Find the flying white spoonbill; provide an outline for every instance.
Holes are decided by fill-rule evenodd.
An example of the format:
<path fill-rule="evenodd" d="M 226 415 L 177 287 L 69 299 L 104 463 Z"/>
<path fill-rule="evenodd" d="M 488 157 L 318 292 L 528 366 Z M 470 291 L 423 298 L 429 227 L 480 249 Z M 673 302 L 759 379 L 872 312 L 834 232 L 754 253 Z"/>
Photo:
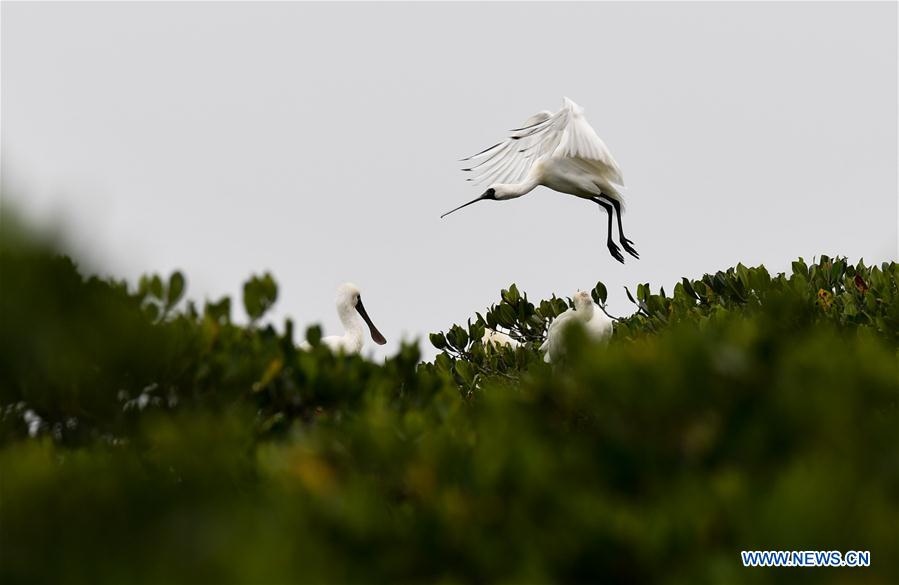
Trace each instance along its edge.
<path fill-rule="evenodd" d="M 344 335 L 340 336 L 335 335 L 323 337 L 320 341 L 334 352 L 359 353 L 364 343 L 364 331 L 362 319 L 367 324 L 372 339 L 377 344 L 384 345 L 386 340 L 373 323 L 366 311 L 362 302 L 361 294 L 357 286 L 351 283 L 344 283 L 337 288 L 336 305 L 339 318 L 345 329 Z M 300 348 L 308 350 L 312 347 L 305 341 Z"/>
<path fill-rule="evenodd" d="M 560 110 L 554 113 L 542 111 L 532 116 L 503 141 L 463 160 L 473 163 L 463 171 L 474 173 L 469 180 L 478 184 L 489 183 L 489 188 L 479 197 L 444 214 L 440 218 L 481 200 L 502 201 L 521 197 L 541 185 L 562 193 L 570 194 L 597 203 L 608 214 L 607 246 L 612 256 L 623 264 L 624 258 L 619 248 L 613 241 L 613 217 L 617 214 L 619 241 L 624 250 L 634 257 L 640 258 L 632 243 L 624 236 L 621 217 L 624 202 L 622 192 L 623 180 L 620 168 L 607 147 L 584 117 L 582 108 L 566 97 Z"/>
<path fill-rule="evenodd" d="M 608 340 L 613 331 L 613 322 L 591 298 L 588 292 L 578 290 L 573 297 L 574 308 L 563 312 L 550 323 L 545 342 L 541 345 L 540 350 L 545 352 L 544 361 L 548 363 L 556 361 L 565 353 L 563 336 L 565 328 L 579 321 L 586 331 L 588 338 L 596 342 Z"/>

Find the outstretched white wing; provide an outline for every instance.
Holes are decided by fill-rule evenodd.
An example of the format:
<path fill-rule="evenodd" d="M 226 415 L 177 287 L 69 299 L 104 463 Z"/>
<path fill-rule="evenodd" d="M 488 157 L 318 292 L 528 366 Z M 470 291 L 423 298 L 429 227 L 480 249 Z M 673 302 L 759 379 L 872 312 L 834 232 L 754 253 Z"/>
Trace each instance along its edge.
<path fill-rule="evenodd" d="M 577 159 L 594 168 L 596 172 L 610 181 L 619 185 L 624 185 L 623 179 L 620 168 L 607 147 L 583 115 L 583 109 L 568 98 L 564 98 L 565 105 L 563 109 L 568 109 L 570 113 L 568 120 L 558 144 L 551 155 L 555 158 L 568 158 Z"/>
<path fill-rule="evenodd" d="M 554 114 L 547 111 L 538 112 L 523 123 L 521 127 L 514 129 L 509 137 L 489 148 L 462 160 L 469 161 L 469 167 L 462 170 L 473 174 L 468 180 L 477 183 L 512 183 L 521 181 L 527 174 L 533 164 L 542 156 L 551 154 L 558 145 L 570 112 L 564 108 Z"/>
<path fill-rule="evenodd" d="M 564 98 L 563 107 L 556 113 L 542 111 L 529 118 L 521 127 L 513 130 L 511 135 L 503 141 L 462 161 L 471 161 L 470 166 L 462 170 L 473 173 L 468 180 L 478 183 L 514 183 L 523 180 L 534 163 L 543 156 L 578 159 L 615 183 L 624 185 L 620 169 L 606 146 L 583 116 L 583 109 L 568 98 Z"/>

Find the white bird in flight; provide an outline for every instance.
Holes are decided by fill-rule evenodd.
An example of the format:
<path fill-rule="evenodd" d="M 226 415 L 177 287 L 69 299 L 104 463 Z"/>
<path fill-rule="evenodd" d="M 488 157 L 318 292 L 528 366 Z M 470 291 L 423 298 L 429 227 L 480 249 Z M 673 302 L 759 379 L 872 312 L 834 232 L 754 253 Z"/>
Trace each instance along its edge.
<path fill-rule="evenodd" d="M 372 339 L 377 344 L 384 345 L 386 340 L 373 323 L 366 311 L 362 302 L 361 294 L 357 286 L 351 283 L 344 283 L 337 288 L 336 305 L 339 318 L 345 329 L 345 334 L 341 336 L 326 336 L 321 339 L 321 343 L 329 348 L 334 352 L 341 352 L 349 354 L 359 353 L 364 343 L 364 331 L 362 319 L 367 324 Z M 307 342 L 300 347 L 307 350 L 312 348 Z"/>
<path fill-rule="evenodd" d="M 564 342 L 564 329 L 579 321 L 584 328 L 588 338 L 595 342 L 605 341 L 609 339 L 613 331 L 613 322 L 591 298 L 588 292 L 578 290 L 573 297 L 574 309 L 569 309 L 558 316 L 550 323 L 546 339 L 539 349 L 544 352 L 544 361 L 550 363 L 559 359 L 565 353 Z"/>
<path fill-rule="evenodd" d="M 488 189 L 479 197 L 444 214 L 440 218 L 481 200 L 503 201 L 523 196 L 540 185 L 592 201 L 605 210 L 608 215 L 607 246 L 613 257 L 623 264 L 624 258 L 619 248 L 613 241 L 613 217 L 617 214 L 619 241 L 624 250 L 634 257 L 640 258 L 632 243 L 623 233 L 621 214 L 624 204 L 621 191 L 623 180 L 620 168 L 608 149 L 584 117 L 582 108 L 566 97 L 559 112 L 541 111 L 529 118 L 504 141 L 462 160 L 472 162 L 471 166 L 463 170 L 474 174 L 469 180 L 478 184 L 489 183 Z"/>

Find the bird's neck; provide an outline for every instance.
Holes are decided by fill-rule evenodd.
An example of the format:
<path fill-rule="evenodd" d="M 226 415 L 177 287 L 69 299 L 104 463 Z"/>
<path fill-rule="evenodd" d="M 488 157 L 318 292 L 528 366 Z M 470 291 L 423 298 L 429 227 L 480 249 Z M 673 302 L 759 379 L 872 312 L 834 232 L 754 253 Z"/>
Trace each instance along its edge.
<path fill-rule="evenodd" d="M 364 334 L 364 329 L 362 321 L 354 307 L 341 307 L 338 312 L 340 320 L 345 329 L 345 333 L 344 338 L 352 342 L 361 344 Z"/>
<path fill-rule="evenodd" d="M 517 183 L 506 184 L 500 183 L 493 186 L 498 200 L 510 199 L 520 197 L 530 192 L 540 184 L 539 179 L 536 175 L 531 175 L 521 182 Z"/>
<path fill-rule="evenodd" d="M 576 312 L 581 319 L 585 321 L 589 321 L 592 319 L 594 312 L 594 306 L 593 302 L 579 308 Z"/>

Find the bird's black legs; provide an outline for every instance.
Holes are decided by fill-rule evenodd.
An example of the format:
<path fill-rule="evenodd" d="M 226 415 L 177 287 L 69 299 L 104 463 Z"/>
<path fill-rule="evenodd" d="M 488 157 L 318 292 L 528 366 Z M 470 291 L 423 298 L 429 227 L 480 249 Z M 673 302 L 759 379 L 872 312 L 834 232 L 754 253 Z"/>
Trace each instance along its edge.
<path fill-rule="evenodd" d="M 624 236 L 622 224 L 621 204 L 618 200 L 610 198 L 611 202 L 614 206 L 615 210 L 617 213 L 617 218 L 619 234 L 619 241 L 624 249 L 626 251 L 635 258 L 639 259 L 639 255 L 633 245 L 635 244 Z"/>
<path fill-rule="evenodd" d="M 613 228 L 613 217 L 614 213 L 612 205 L 601 199 L 595 197 L 591 199 L 602 207 L 607 213 L 608 217 L 607 246 L 612 256 L 621 263 L 624 263 L 624 258 L 619 248 L 612 240 Z"/>

